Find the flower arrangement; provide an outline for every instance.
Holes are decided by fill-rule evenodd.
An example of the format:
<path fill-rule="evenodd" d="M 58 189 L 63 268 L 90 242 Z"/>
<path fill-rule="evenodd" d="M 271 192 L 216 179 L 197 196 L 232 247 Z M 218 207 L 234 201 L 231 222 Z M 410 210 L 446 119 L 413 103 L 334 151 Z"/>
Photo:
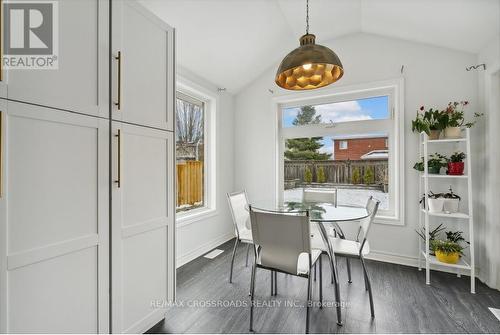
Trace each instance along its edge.
<path fill-rule="evenodd" d="M 424 132 L 432 138 L 430 139 L 438 139 L 441 131 L 443 129 L 446 127 L 446 117 L 443 112 L 436 109 L 430 108 L 429 110 L 425 110 L 425 106 L 421 106 L 417 113 L 415 120 L 412 121 L 412 132 Z"/>
<path fill-rule="evenodd" d="M 469 101 L 462 101 L 458 102 L 456 101 L 454 102 L 449 102 L 447 107 L 443 113 L 445 126 L 444 130 L 446 138 L 460 138 L 460 133 L 461 127 L 466 126 L 464 127 L 470 128 L 476 124 L 477 120 L 469 122 L 465 121 L 464 113 L 464 109 L 469 105 Z M 484 114 L 475 112 L 473 117 L 476 119 L 482 116 Z"/>

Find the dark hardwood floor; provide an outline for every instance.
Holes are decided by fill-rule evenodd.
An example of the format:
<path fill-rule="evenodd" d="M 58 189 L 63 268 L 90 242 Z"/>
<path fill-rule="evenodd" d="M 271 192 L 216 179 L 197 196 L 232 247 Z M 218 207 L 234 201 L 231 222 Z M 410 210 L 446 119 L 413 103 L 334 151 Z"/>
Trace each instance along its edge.
<path fill-rule="evenodd" d="M 341 328 L 336 322 L 333 285 L 331 285 L 326 259 L 324 261 L 324 301 L 332 304 L 321 309 L 315 307 L 311 309 L 311 333 L 500 333 L 500 321 L 489 311 L 488 307 L 500 308 L 500 291 L 491 289 L 477 281 L 477 294 L 469 294 L 469 277 L 432 271 L 430 287 L 425 284 L 425 272 L 409 267 L 367 260 L 367 266 L 372 281 L 375 309 L 375 319 L 370 318 L 368 294 L 365 290 L 360 262 L 352 259 L 353 282 L 348 284 L 344 259 L 338 259 L 340 277 L 343 319 L 344 324 Z M 240 245 L 235 261 L 233 284 L 228 284 L 228 278 L 231 253 L 234 240 L 219 246 L 225 252 L 212 260 L 200 257 L 177 270 L 177 290 L 178 306 L 167 308 L 166 319 L 150 329 L 148 333 L 247 333 L 249 328 L 249 291 L 250 267 L 245 267 L 245 245 Z M 257 270 L 256 285 L 256 299 L 264 306 L 255 308 L 254 329 L 256 333 L 305 333 L 305 307 L 298 307 L 306 301 L 307 280 L 288 275 L 278 274 L 278 295 L 270 297 L 270 273 L 264 270 Z M 313 296 L 317 302 L 319 280 L 314 283 Z"/>

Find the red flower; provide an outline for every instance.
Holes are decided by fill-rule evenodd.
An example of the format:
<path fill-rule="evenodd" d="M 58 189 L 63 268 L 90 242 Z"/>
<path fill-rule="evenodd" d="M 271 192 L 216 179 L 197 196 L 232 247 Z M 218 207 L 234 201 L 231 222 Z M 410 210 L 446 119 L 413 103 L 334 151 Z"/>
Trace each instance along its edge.
<path fill-rule="evenodd" d="M 421 106 L 420 109 L 422 112 L 424 110 L 424 106 Z"/>

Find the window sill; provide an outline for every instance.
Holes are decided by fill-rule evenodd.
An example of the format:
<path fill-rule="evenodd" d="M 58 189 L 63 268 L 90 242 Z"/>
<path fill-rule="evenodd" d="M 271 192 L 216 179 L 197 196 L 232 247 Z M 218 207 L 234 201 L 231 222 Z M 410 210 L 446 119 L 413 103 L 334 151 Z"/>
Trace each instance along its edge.
<path fill-rule="evenodd" d="M 193 223 L 199 221 L 215 216 L 218 214 L 215 208 L 209 208 L 205 207 L 203 208 L 195 209 L 191 211 L 182 213 L 176 214 L 176 227 L 182 227 Z"/>
<path fill-rule="evenodd" d="M 398 226 L 404 226 L 404 224 L 400 218 L 398 218 L 391 216 L 376 216 L 374 222 L 374 223 L 379 224 L 389 225 Z"/>

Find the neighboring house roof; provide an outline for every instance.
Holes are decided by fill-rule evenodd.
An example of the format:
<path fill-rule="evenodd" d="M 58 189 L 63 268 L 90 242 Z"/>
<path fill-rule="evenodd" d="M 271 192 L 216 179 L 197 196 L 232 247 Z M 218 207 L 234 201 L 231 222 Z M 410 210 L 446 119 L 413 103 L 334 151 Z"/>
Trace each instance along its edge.
<path fill-rule="evenodd" d="M 369 160 L 370 159 L 388 159 L 389 155 L 388 154 L 388 150 L 373 150 L 361 156 L 361 159 Z"/>

